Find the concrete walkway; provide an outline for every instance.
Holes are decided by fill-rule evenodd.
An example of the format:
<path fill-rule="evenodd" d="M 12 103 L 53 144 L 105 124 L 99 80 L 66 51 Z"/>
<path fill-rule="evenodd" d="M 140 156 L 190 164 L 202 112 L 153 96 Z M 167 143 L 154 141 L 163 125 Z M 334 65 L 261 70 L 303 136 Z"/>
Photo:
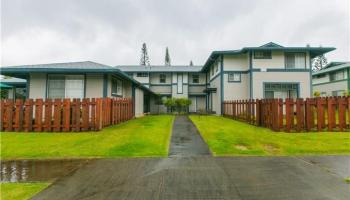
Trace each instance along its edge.
<path fill-rule="evenodd" d="M 350 156 L 291 157 L 212 157 L 208 148 L 191 121 L 185 116 L 177 116 L 174 123 L 169 154 L 169 158 L 144 158 L 122 159 L 106 159 L 98 160 L 84 166 L 70 175 L 62 178 L 31 199 L 69 200 L 82 199 L 130 199 L 161 200 L 204 199 L 253 200 L 257 199 L 276 200 L 296 199 L 300 200 L 327 199 L 348 200 L 350 195 L 350 184 L 345 183 L 345 178 L 350 176 Z"/>
<path fill-rule="evenodd" d="M 191 120 L 186 116 L 176 116 L 173 127 L 172 132 L 171 142 L 169 152 L 169 157 L 181 157 L 190 156 L 211 155 L 210 151 L 207 145 L 202 138 L 197 129 Z"/>

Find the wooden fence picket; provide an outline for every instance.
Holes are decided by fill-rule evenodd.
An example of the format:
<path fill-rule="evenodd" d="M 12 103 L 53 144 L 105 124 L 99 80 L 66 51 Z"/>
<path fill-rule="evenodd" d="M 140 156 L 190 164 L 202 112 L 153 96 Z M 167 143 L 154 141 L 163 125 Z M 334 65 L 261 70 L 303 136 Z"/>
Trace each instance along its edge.
<path fill-rule="evenodd" d="M 283 130 L 287 132 L 321 131 L 327 130 L 330 131 L 349 131 L 350 127 L 350 97 L 320 97 L 316 98 L 309 98 L 305 99 L 299 98 L 294 100 L 288 98 L 284 100 L 280 99 L 267 99 L 243 100 L 223 101 L 224 106 L 223 115 L 230 118 L 246 122 L 247 123 L 265 127 L 276 131 Z"/>

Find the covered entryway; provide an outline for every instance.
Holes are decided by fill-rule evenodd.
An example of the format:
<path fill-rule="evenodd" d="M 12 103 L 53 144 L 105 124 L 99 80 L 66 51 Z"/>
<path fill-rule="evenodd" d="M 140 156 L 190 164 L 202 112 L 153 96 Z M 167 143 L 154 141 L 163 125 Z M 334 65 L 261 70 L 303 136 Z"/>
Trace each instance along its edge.
<path fill-rule="evenodd" d="M 197 95 L 195 96 L 190 96 L 189 98 L 191 101 L 192 102 L 189 108 L 189 112 L 195 113 L 196 112 L 204 111 L 206 108 L 206 96 L 204 95 Z"/>

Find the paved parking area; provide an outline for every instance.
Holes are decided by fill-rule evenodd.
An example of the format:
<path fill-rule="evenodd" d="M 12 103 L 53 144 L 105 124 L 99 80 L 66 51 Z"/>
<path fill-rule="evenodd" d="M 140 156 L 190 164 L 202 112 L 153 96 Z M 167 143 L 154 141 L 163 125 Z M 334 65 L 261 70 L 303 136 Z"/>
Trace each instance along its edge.
<path fill-rule="evenodd" d="M 345 182 L 344 178 L 350 176 L 350 156 L 289 157 L 212 157 L 208 148 L 195 127 L 186 116 L 180 116 L 175 119 L 169 154 L 169 158 L 143 158 L 121 159 L 102 159 L 91 162 L 68 176 L 63 177 L 31 199 L 69 200 L 78 199 L 126 199 L 165 200 L 206 199 L 253 200 L 257 199 L 268 200 L 305 200 L 336 200 L 348 200 L 350 196 L 350 185 Z"/>
<path fill-rule="evenodd" d="M 243 157 L 217 158 L 206 156 L 199 156 L 195 157 L 178 157 L 159 159 L 150 158 L 130 159 L 120 159 L 98 160 L 83 167 L 70 176 L 66 176 L 33 198 L 34 199 L 109 199 L 207 199 L 265 199 L 269 200 L 278 199 L 296 199 L 300 200 L 321 199 L 340 199 L 348 200 L 350 195 L 350 185 L 345 183 L 344 179 L 331 173 L 318 165 L 307 163 L 303 159 L 292 157 Z M 350 157 L 325 157 L 325 160 L 339 161 L 344 163 L 344 159 L 350 162 Z M 344 166 L 347 170 L 349 170 L 349 166 Z"/>

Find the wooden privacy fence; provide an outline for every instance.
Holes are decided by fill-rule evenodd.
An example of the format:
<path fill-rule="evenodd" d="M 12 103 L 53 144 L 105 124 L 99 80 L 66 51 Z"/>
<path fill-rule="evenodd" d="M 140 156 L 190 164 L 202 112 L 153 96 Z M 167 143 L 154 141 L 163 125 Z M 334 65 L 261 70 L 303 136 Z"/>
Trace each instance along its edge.
<path fill-rule="evenodd" d="M 234 119 L 244 121 L 250 124 L 269 128 L 275 131 L 297 132 L 310 131 L 350 131 L 350 97 L 326 97 L 328 98 L 286 99 L 268 99 L 244 100 L 224 101 L 223 106 L 224 108 L 223 115 Z"/>
<path fill-rule="evenodd" d="M 133 118 L 133 109 L 132 100 L 127 98 L 87 98 L 83 99 L 53 99 L 55 100 L 47 99 L 46 100 L 40 99 L 28 99 L 24 101 L 20 99 L 14 100 L 9 99 L 1 100 L 0 105 L 0 112 L 1 116 L 0 129 L 2 131 L 24 131 L 28 132 L 32 131 L 39 132 L 43 131 L 48 132 L 88 131 L 96 131 L 100 130 L 104 127 L 120 123 Z"/>

